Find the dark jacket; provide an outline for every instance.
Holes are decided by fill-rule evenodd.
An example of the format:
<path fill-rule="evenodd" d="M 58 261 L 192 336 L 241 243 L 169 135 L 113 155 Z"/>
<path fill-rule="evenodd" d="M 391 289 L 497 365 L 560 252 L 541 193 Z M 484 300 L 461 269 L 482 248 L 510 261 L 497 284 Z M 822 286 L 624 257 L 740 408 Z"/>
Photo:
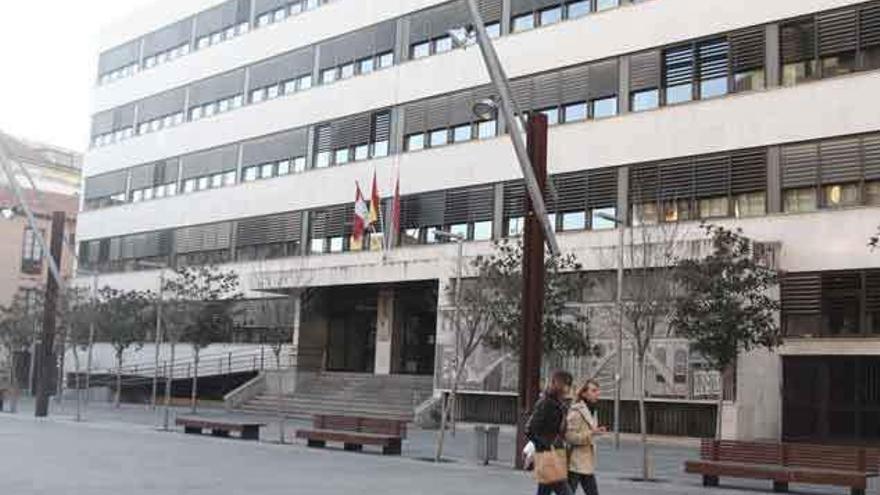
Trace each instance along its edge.
<path fill-rule="evenodd" d="M 564 447 L 564 438 L 565 420 L 567 409 L 564 403 L 551 396 L 544 395 L 536 404 L 533 412 L 526 426 L 526 436 L 535 446 L 537 452 L 547 451 L 554 446 L 560 448 Z"/>

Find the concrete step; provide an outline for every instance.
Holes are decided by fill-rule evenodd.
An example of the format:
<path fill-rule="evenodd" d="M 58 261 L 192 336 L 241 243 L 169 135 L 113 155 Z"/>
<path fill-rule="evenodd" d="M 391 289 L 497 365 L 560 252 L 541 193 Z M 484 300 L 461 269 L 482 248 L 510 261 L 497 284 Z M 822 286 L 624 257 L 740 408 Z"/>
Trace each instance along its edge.
<path fill-rule="evenodd" d="M 333 407 L 325 406 L 317 407 L 311 406 L 307 408 L 291 407 L 282 408 L 286 417 L 302 418 L 307 419 L 316 414 L 330 414 L 352 416 L 360 416 L 384 418 L 405 420 L 410 421 L 413 417 L 412 411 L 396 411 L 385 408 L 376 409 L 344 406 L 345 407 Z M 240 412 L 270 416 L 277 414 L 277 407 L 262 407 L 255 405 L 247 404 L 238 410 Z"/>

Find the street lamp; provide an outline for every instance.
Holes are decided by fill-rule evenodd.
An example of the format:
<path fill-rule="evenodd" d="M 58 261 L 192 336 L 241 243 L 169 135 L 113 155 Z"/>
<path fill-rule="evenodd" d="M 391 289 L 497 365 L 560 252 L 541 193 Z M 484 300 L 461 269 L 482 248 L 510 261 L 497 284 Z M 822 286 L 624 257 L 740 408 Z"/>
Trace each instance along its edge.
<path fill-rule="evenodd" d="M 157 395 L 159 375 L 159 362 L 161 339 L 162 304 L 165 281 L 165 269 L 168 265 L 163 263 L 139 260 L 136 265 L 146 268 L 154 268 L 159 270 L 159 287 L 156 308 L 155 335 L 154 372 L 152 383 L 151 400 L 151 408 L 155 410 L 157 403 Z"/>
<path fill-rule="evenodd" d="M 623 289 L 624 261 L 624 233 L 626 226 L 625 219 L 602 212 L 596 212 L 597 216 L 602 219 L 614 223 L 618 231 L 617 289 L 616 294 L 616 303 L 618 311 L 618 329 L 616 337 L 616 368 L 614 377 L 615 385 L 614 414 L 614 421 L 613 428 L 615 449 L 620 449 L 620 428 L 622 375 L 623 367 L 623 352 L 624 312 L 622 295 Z"/>
<path fill-rule="evenodd" d="M 455 373 L 457 373 L 461 358 L 460 339 L 460 321 L 461 289 L 461 282 L 463 267 L 463 244 L 466 239 L 464 235 L 438 229 L 432 231 L 437 238 L 449 240 L 456 242 L 458 246 L 456 275 L 454 319 L 455 325 L 455 354 L 454 358 L 455 366 Z M 453 421 L 453 434 L 455 430 L 455 421 Z M 453 418 L 455 417 L 453 412 Z"/>

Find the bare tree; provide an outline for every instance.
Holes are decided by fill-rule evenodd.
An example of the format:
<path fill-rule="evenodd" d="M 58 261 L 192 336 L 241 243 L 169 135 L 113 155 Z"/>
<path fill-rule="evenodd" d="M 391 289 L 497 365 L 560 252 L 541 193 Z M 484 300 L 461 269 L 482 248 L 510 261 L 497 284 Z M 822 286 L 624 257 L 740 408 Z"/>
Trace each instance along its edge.
<path fill-rule="evenodd" d="M 74 385 L 76 397 L 76 417 L 77 421 L 81 420 L 81 404 L 82 400 L 80 350 L 87 352 L 91 341 L 91 328 L 96 316 L 96 305 L 91 289 L 83 287 L 72 286 L 66 289 L 64 296 L 59 302 L 59 324 L 65 336 L 65 345 L 69 347 L 74 361 Z M 62 361 L 61 372 L 63 378 L 64 366 Z M 66 352 L 62 347 L 61 352 Z"/>
<path fill-rule="evenodd" d="M 668 330 L 668 323 L 674 311 L 676 284 L 674 275 L 675 263 L 682 245 L 677 222 L 648 224 L 637 213 L 635 224 L 630 230 L 629 241 L 624 248 L 625 263 L 627 274 L 624 292 L 623 316 L 633 348 L 637 371 L 636 388 L 638 397 L 639 423 L 642 448 L 642 479 L 649 480 L 652 476 L 650 468 L 650 454 L 647 441 L 646 388 L 647 356 L 655 337 L 663 337 Z M 616 351 L 623 352 L 623 348 Z"/>
<path fill-rule="evenodd" d="M 96 327 L 99 335 L 113 346 L 116 362 L 116 386 L 114 402 L 115 408 L 120 406 L 121 397 L 123 364 L 124 352 L 130 348 L 139 349 L 142 345 L 149 323 L 149 296 L 144 293 L 137 291 L 120 290 L 109 287 L 105 287 L 99 290 L 97 312 Z"/>
<path fill-rule="evenodd" d="M 10 370 L 9 372 L 12 392 L 12 399 L 10 407 L 11 412 L 16 412 L 20 393 L 19 384 L 21 378 L 17 376 L 15 356 L 28 348 L 32 341 L 34 332 L 42 317 L 40 292 L 34 293 L 37 298 L 28 298 L 28 294 L 23 290 L 19 290 L 13 297 L 11 303 L 7 306 L 0 306 L 0 343 L 8 357 Z"/>

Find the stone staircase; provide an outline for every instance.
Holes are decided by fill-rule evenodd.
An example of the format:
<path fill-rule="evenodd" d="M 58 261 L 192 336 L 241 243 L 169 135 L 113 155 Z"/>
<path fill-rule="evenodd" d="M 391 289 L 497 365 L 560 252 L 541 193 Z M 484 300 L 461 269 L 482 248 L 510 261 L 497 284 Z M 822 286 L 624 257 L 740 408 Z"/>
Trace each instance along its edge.
<path fill-rule="evenodd" d="M 288 417 L 309 418 L 315 414 L 337 414 L 412 420 L 416 407 L 433 395 L 433 376 L 392 375 L 373 375 L 367 374 L 322 372 L 303 374 L 298 378 L 295 392 L 280 398 L 283 410 Z M 238 411 L 264 415 L 278 414 L 279 397 L 277 393 L 265 391 L 238 407 Z"/>

